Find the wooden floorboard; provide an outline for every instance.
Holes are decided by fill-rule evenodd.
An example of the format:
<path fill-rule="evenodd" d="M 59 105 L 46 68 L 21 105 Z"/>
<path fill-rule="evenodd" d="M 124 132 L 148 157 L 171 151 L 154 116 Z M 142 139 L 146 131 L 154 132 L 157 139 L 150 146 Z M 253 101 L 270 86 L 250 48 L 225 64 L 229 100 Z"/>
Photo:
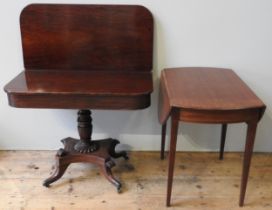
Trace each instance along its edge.
<path fill-rule="evenodd" d="M 129 161 L 119 159 L 113 173 L 123 182 L 123 192 L 119 195 L 113 186 L 102 176 L 97 168 L 89 164 L 73 164 L 67 169 L 66 174 L 49 188 L 42 187 L 42 181 L 52 172 L 55 152 L 49 151 L 0 151 L 0 209 L 7 210 L 19 209 L 24 210 L 36 210 L 40 209 L 57 210 L 93 209 L 102 210 L 144 210 L 175 209 L 190 210 L 194 209 L 205 210 L 242 210 L 253 210 L 272 209 L 272 155 L 255 153 L 253 157 L 245 204 L 245 208 L 238 207 L 238 201 L 240 181 L 242 157 L 241 153 L 226 153 L 223 161 L 218 160 L 218 153 L 177 153 L 172 199 L 172 207 L 165 208 L 166 192 L 167 159 L 160 161 L 158 152 L 131 152 Z"/>

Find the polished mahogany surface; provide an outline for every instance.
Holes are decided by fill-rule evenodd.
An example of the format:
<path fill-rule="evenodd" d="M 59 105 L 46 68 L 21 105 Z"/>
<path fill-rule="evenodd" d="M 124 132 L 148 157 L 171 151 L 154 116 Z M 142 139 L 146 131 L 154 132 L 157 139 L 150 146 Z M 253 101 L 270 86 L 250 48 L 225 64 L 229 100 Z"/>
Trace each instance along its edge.
<path fill-rule="evenodd" d="M 22 12 L 20 17 L 24 62 L 26 70 L 39 70 L 43 69 L 50 70 L 88 70 L 111 71 L 152 71 L 153 31 L 153 19 L 151 14 L 147 9 L 142 6 L 126 5 L 80 5 L 46 4 L 34 4 L 26 7 Z"/>
<path fill-rule="evenodd" d="M 186 67 L 182 68 L 172 68 L 163 70 L 161 74 L 161 95 L 163 94 L 161 105 L 161 109 L 163 109 L 160 113 L 160 122 L 164 121 L 169 114 L 171 107 L 177 107 L 185 109 L 202 110 L 200 111 L 208 110 L 212 111 L 219 110 L 232 110 L 230 111 L 257 108 L 265 107 L 263 103 L 240 78 L 230 69 L 197 67 Z"/>
<path fill-rule="evenodd" d="M 131 95 L 133 96 L 146 94 L 150 94 L 153 88 L 152 85 L 152 77 L 151 73 L 140 73 L 136 74 L 129 72 L 82 71 L 38 71 L 30 70 L 21 72 L 16 78 L 5 87 L 6 91 L 15 94 L 26 94 L 30 95 L 37 94 L 41 95 L 44 94 L 70 94 L 75 95 L 79 94 L 86 95 L 100 95 L 104 96 L 109 95 Z M 100 84 L 103 80 L 103 85 Z"/>
<path fill-rule="evenodd" d="M 150 94 L 153 90 L 152 83 L 152 76 L 150 72 L 135 73 L 131 72 L 117 72 L 95 71 L 41 71 L 30 70 L 22 72 L 9 83 L 5 86 L 5 90 L 8 94 L 10 106 L 25 108 L 43 108 L 84 109 L 88 108 L 97 109 L 140 109 L 148 107 L 150 104 Z"/>
<path fill-rule="evenodd" d="M 247 134 L 245 148 L 241 181 L 239 205 L 244 206 L 244 201 L 250 165 L 256 133 L 257 125 L 265 110 L 266 106 L 232 70 L 219 68 L 206 68 L 192 67 L 190 68 L 176 68 L 163 70 L 161 74 L 159 110 L 159 120 L 162 125 L 161 152 L 161 159 L 164 159 L 164 155 L 167 123 L 168 118 L 171 117 L 171 133 L 169 155 L 168 176 L 166 205 L 170 207 L 174 169 L 176 147 L 179 121 L 198 123 L 219 123 L 222 125 L 221 136 L 220 153 L 219 157 L 221 161 L 223 157 L 227 128 L 227 123 L 235 123 L 242 122 L 247 123 Z"/>
<path fill-rule="evenodd" d="M 3 88 L 8 93 L 9 105 L 24 108 L 55 108 L 88 109 L 141 109 L 150 106 L 150 94 L 153 90 L 152 72 L 153 30 L 153 18 L 150 12 L 142 6 L 128 5 L 90 5 L 44 4 L 32 4 L 23 9 L 20 19 L 25 70 Z"/>
<path fill-rule="evenodd" d="M 175 106 L 184 108 L 216 110 L 225 110 L 242 109 L 256 107 L 262 107 L 264 104 L 231 69 L 213 68 L 195 68 L 184 68 L 168 69 L 162 72 L 163 79 L 167 82 L 171 82 L 171 85 L 167 86 L 171 99 L 171 103 Z"/>

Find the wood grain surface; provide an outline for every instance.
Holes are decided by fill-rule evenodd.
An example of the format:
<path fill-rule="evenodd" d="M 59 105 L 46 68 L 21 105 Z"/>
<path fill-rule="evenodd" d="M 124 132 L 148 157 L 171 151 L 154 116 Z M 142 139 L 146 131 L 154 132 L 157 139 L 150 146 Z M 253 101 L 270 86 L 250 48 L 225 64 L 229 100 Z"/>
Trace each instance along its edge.
<path fill-rule="evenodd" d="M 65 70 L 69 69 L 78 70 L 85 70 L 94 69 L 102 71 L 151 71 L 152 67 L 153 47 L 153 18 L 150 12 L 142 6 L 128 5 L 102 5 L 36 4 L 28 5 L 22 12 L 20 19 L 25 69 L 36 69 Z"/>
<path fill-rule="evenodd" d="M 167 83 L 172 82 L 167 87 L 168 93 L 171 99 L 171 105 L 183 108 L 206 110 L 226 110 L 243 109 L 260 107 L 264 106 L 263 102 L 259 99 L 241 79 L 230 69 L 208 68 L 179 68 L 175 69 L 168 69 L 162 72 L 164 78 Z"/>
<path fill-rule="evenodd" d="M 150 95 L 153 90 L 152 72 L 153 54 L 153 18 L 150 12 L 142 6 L 136 5 L 104 5 L 50 4 L 30 4 L 21 12 L 20 21 L 25 71 L 21 73 L 4 88 L 8 95 L 9 102 L 11 106 L 23 108 L 52 108 L 75 109 L 142 109 L 150 106 Z"/>
<path fill-rule="evenodd" d="M 164 122 L 170 113 L 171 107 L 177 107 L 181 109 L 197 111 L 197 110 L 204 111 L 225 111 L 232 110 L 230 111 L 261 108 L 260 109 L 266 108 L 264 104 L 244 82 L 239 78 L 235 72 L 230 69 L 203 67 L 186 67 L 182 68 L 164 69 L 161 74 L 161 83 L 160 122 Z"/>
<path fill-rule="evenodd" d="M 161 161 L 159 157 L 159 152 L 131 152 L 129 162 L 120 159 L 113 171 L 125 184 L 122 194 L 117 194 L 115 189 L 104 178 L 99 175 L 99 168 L 88 164 L 73 164 L 69 167 L 61 180 L 48 189 L 42 186 L 41 180 L 47 177 L 53 163 L 55 151 L 0 151 L 0 158 L 0 210 L 18 209 L 31 210 L 61 210 L 65 209 L 74 210 L 92 209 L 99 210 L 127 209 L 134 210 L 156 210 L 160 209 L 175 210 L 241 210 L 238 206 L 238 199 L 240 182 L 242 153 L 225 153 L 224 161 L 218 160 L 218 153 L 208 153 L 176 152 L 176 166 L 171 207 L 165 207 L 165 199 L 167 176 L 167 160 Z M 272 158 L 271 154 L 262 154 L 254 153 L 252 160 L 251 173 L 247 191 L 247 201 L 243 210 L 270 210 L 272 206 L 272 190 L 271 186 Z"/>

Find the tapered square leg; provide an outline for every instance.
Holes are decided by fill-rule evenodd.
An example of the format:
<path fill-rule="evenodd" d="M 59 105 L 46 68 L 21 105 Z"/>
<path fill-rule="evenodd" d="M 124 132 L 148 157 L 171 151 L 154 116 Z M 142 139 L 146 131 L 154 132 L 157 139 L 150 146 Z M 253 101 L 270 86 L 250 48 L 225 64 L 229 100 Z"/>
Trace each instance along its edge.
<path fill-rule="evenodd" d="M 219 159 L 222 160 L 223 160 L 224 151 L 226 136 L 227 128 L 227 124 L 222 124 L 221 135 L 220 151 L 220 154 Z"/>
<path fill-rule="evenodd" d="M 160 157 L 162 161 L 164 159 L 165 147 L 165 142 L 166 132 L 167 122 L 166 122 L 162 125 L 161 138 L 161 150 Z"/>
<path fill-rule="evenodd" d="M 166 206 L 170 206 L 171 197 L 172 187 L 173 177 L 175 160 L 176 146 L 177 139 L 178 125 L 178 118 L 174 113 L 171 118 L 171 138 L 170 142 L 169 159 L 168 174 L 167 191 L 167 195 Z"/>
<path fill-rule="evenodd" d="M 246 190 L 248 179 L 250 166 L 253 150 L 255 138 L 257 126 L 257 121 L 255 122 L 249 122 L 247 128 L 247 134 L 245 148 L 243 164 L 242 176 L 241 180 L 240 195 L 239 206 L 243 206 L 244 204 L 244 202 Z"/>

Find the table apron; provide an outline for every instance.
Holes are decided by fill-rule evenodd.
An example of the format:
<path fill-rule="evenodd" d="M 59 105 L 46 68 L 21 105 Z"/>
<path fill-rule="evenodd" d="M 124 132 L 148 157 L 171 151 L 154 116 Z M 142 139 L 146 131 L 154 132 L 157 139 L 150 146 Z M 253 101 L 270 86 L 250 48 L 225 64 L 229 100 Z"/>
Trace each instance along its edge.
<path fill-rule="evenodd" d="M 121 96 L 122 95 L 113 96 L 115 95 L 105 95 L 107 96 L 99 95 L 83 95 L 61 94 L 34 94 L 30 95 L 24 94 L 8 94 L 9 104 L 11 106 L 21 108 L 45 108 L 68 109 L 113 109 L 118 110 L 125 109 L 127 110 L 142 109 L 150 106 L 150 94 Z"/>
<path fill-rule="evenodd" d="M 232 110 L 200 110 L 182 109 L 178 109 L 179 120 L 182 121 L 188 122 L 203 123 L 232 123 L 245 122 L 247 123 L 253 121 L 257 121 L 260 119 L 261 115 L 261 109 L 257 108 L 253 108 L 255 109 Z"/>

